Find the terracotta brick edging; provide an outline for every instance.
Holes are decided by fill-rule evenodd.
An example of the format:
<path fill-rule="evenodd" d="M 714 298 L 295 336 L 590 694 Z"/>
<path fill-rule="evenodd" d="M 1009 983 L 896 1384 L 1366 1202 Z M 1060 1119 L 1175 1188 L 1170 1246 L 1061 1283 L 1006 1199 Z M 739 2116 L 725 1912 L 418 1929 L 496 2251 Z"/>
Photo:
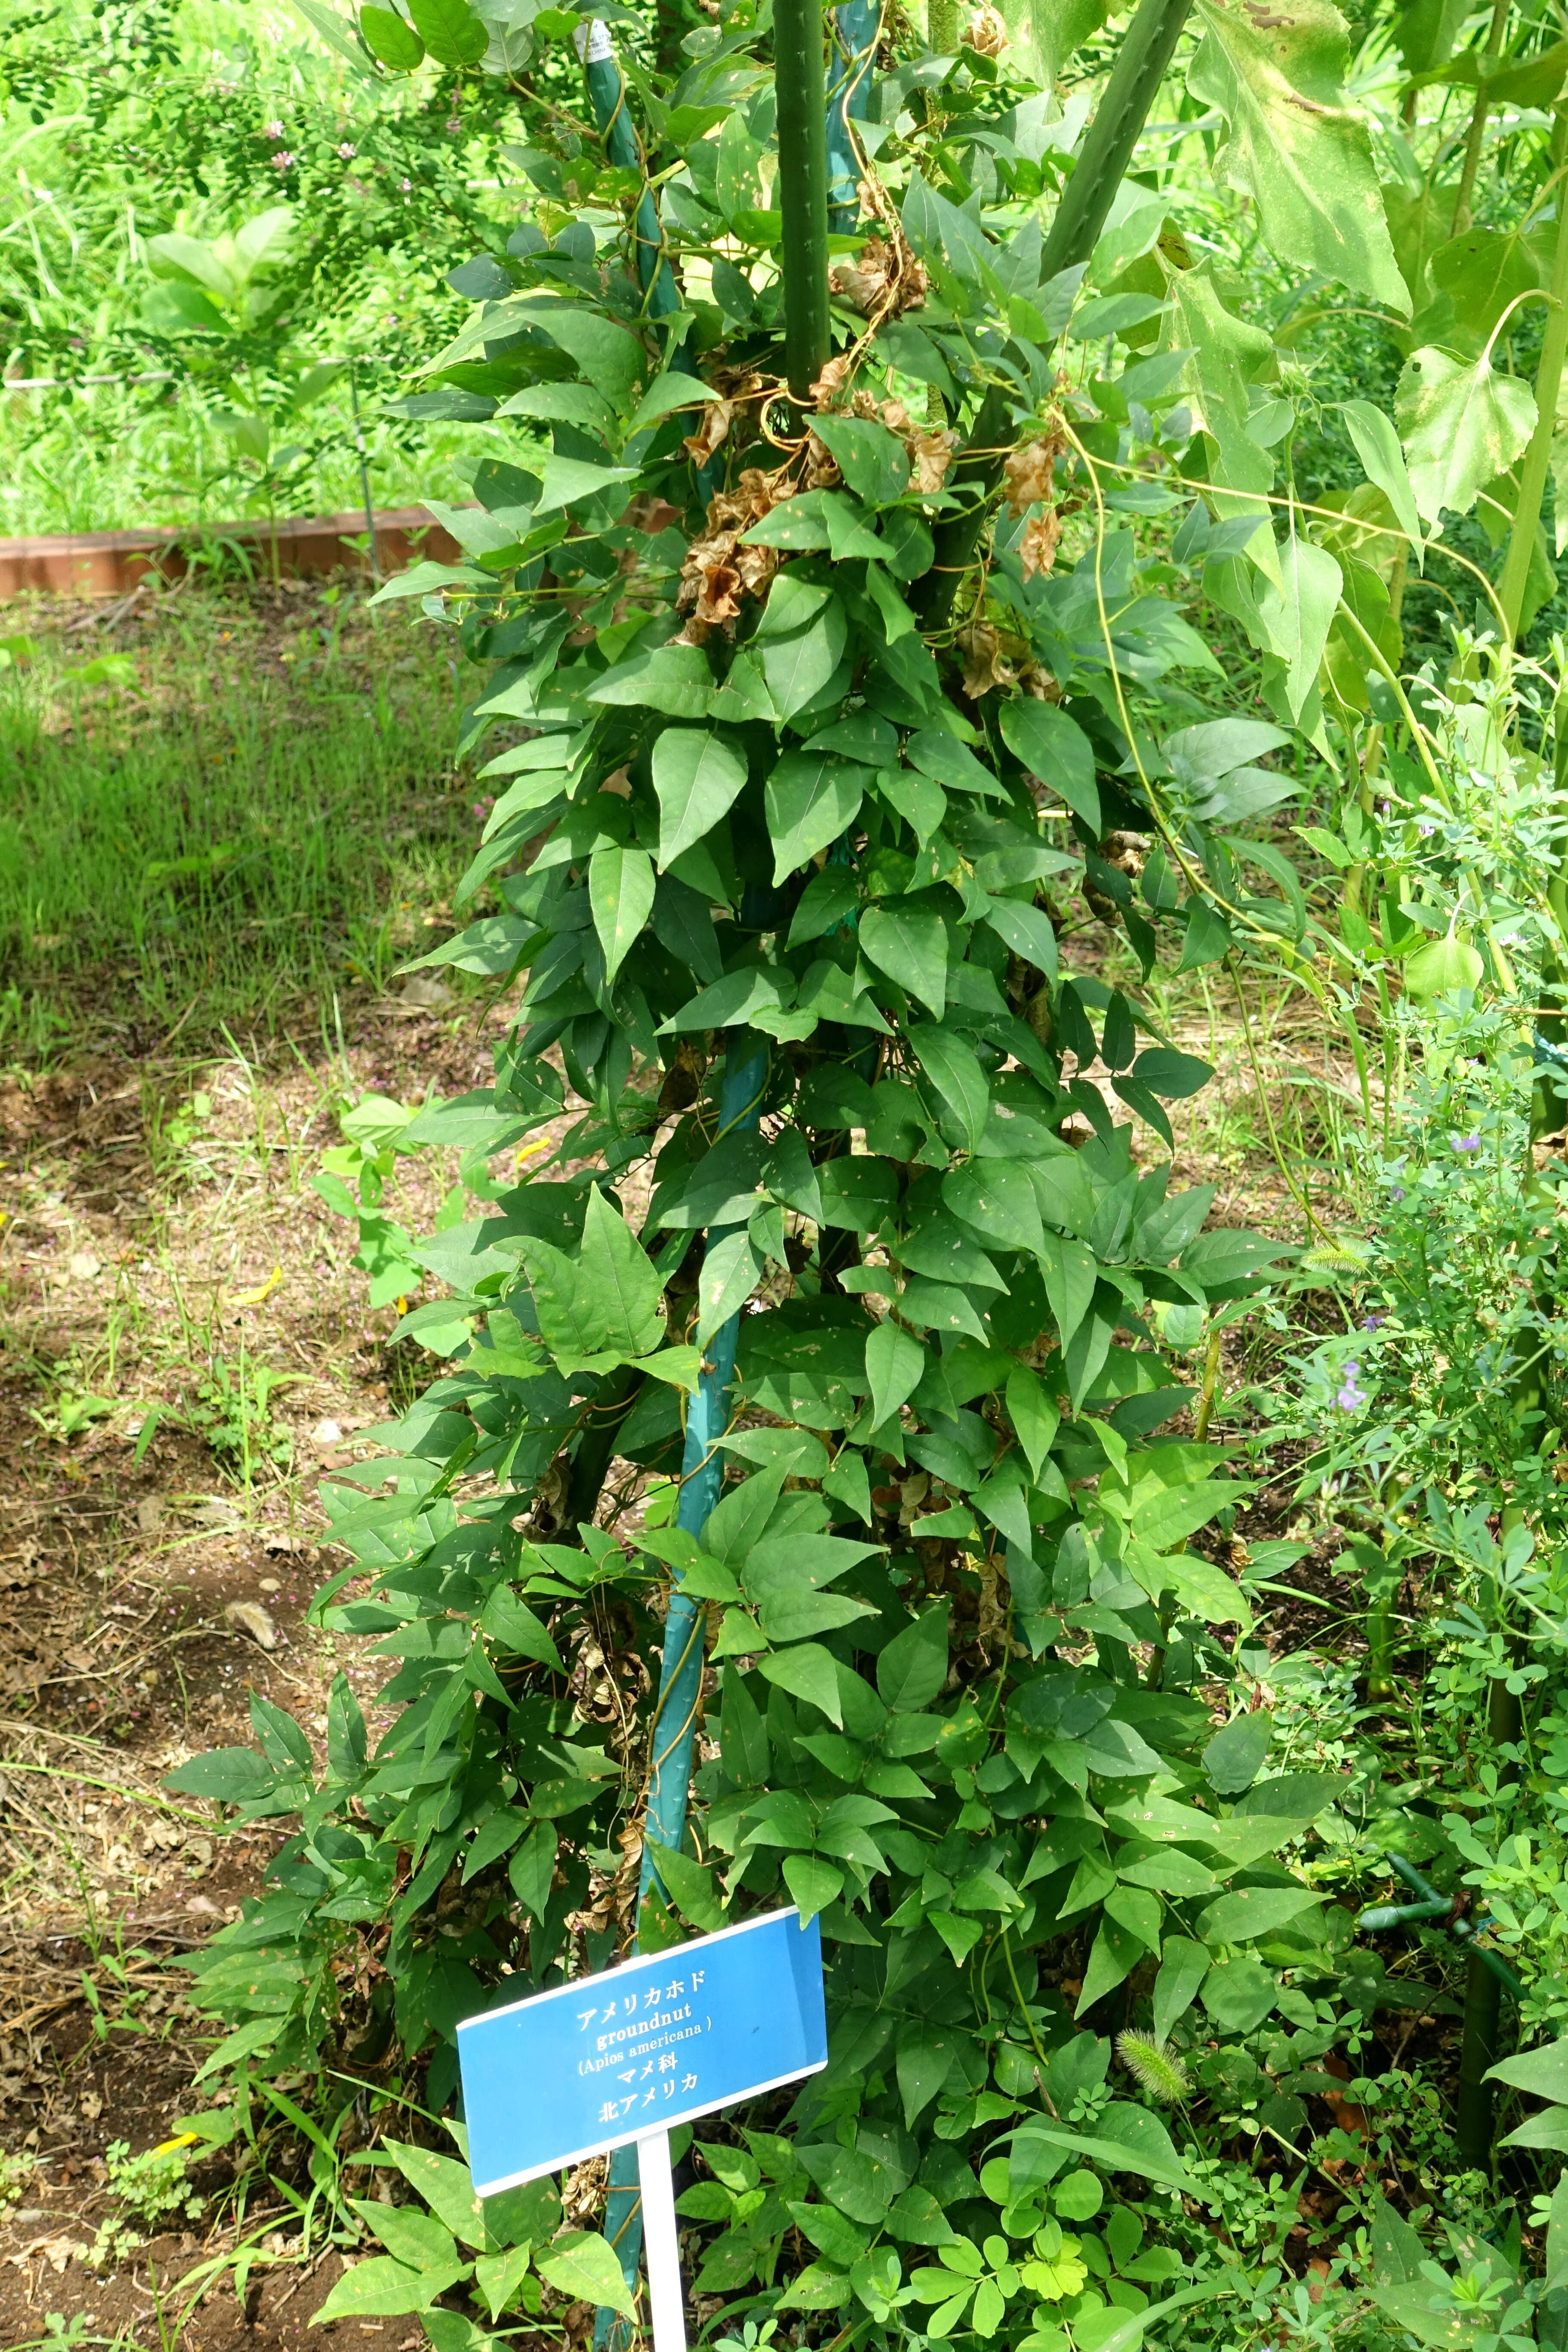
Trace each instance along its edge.
<path fill-rule="evenodd" d="M 0 540 L 0 599 L 29 590 L 90 598 L 123 593 L 151 573 L 176 579 L 188 572 L 190 555 L 205 544 L 233 541 L 244 548 L 259 580 L 272 574 L 272 531 L 265 518 L 151 530 Z M 356 509 L 326 516 L 280 519 L 276 527 L 278 571 L 288 576 L 318 575 L 343 570 L 370 571 L 366 552 L 347 542 L 365 535 L 365 512 Z M 384 576 L 402 571 L 416 555 L 447 563 L 460 553 L 450 535 L 420 506 L 375 512 L 376 548 Z"/>

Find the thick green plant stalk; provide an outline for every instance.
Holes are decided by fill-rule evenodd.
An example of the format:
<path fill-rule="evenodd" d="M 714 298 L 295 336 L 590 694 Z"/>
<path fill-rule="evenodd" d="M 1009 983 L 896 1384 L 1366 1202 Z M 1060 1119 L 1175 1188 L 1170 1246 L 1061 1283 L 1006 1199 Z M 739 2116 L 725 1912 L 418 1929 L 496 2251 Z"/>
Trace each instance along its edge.
<path fill-rule="evenodd" d="M 791 396 L 804 404 L 830 356 L 830 334 L 827 266 L 827 140 L 823 19 L 820 0 L 777 0 L 774 21 L 779 159 L 777 186 L 783 226 L 783 278 L 785 372 Z"/>
<path fill-rule="evenodd" d="M 677 1587 L 671 1590 L 666 1625 L 658 1696 L 650 1737 L 649 1776 L 634 1949 L 639 1947 L 646 1906 L 664 1896 L 649 1840 L 679 1853 L 685 1832 L 692 1752 L 705 1653 L 703 1604 Z M 729 1423 L 729 1391 L 734 1368 L 740 1325 L 739 1312 L 722 1324 L 704 1351 L 703 1369 L 688 1410 L 677 1525 L 699 1538 L 718 1501 L 722 1479 L 721 1445 Z M 738 1028 L 728 1032 L 716 1141 L 735 1131 L 757 1127 L 767 1072 L 767 1044 L 752 1030 Z M 636 2284 L 643 2232 L 636 2146 L 616 2150 L 611 2158 L 605 2233 L 618 2254 L 628 2287 Z M 598 2308 L 594 2343 L 617 2351 L 631 2339 L 626 2323 L 607 2306 Z M 717 1228 L 706 1236 L 710 1248 L 731 1228 Z"/>
<path fill-rule="evenodd" d="M 1523 461 L 1510 541 L 1498 591 L 1510 645 L 1517 639 L 1551 458 L 1560 391 L 1568 348 L 1568 226 L 1564 222 L 1565 183 L 1558 181 L 1557 223 L 1550 291 L 1551 307 L 1544 332 L 1535 382 L 1537 419 Z"/>
<path fill-rule="evenodd" d="M 1040 267 L 1041 280 L 1089 261 L 1190 14 L 1191 0 L 1141 0 L 1044 245 Z M 966 446 L 952 469 L 951 487 L 972 491 L 973 503 L 936 533 L 935 561 L 921 592 L 921 620 L 927 630 L 945 625 L 961 577 L 969 565 L 983 523 L 986 500 L 1001 478 L 1009 409 L 1009 393 L 995 384 L 985 394 Z"/>

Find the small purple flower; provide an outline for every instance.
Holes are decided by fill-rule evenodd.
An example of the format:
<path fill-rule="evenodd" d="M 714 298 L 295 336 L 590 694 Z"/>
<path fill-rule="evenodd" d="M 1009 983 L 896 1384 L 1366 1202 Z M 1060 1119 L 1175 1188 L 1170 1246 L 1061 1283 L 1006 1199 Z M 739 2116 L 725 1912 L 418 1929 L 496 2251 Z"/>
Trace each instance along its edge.
<path fill-rule="evenodd" d="M 1436 830 L 1435 824 L 1428 821 L 1419 821 L 1417 824 L 1417 834 L 1423 837 L 1430 836 Z"/>
<path fill-rule="evenodd" d="M 1362 1319 L 1360 1328 L 1370 1331 L 1379 1329 L 1386 1319 L 1384 1316 L 1373 1313 Z"/>
<path fill-rule="evenodd" d="M 1463 1137 L 1452 1136 L 1450 1139 L 1454 1149 L 1458 1151 L 1468 1153 L 1479 1151 L 1481 1139 L 1478 1131 Z"/>
<path fill-rule="evenodd" d="M 339 156 L 345 161 L 353 159 L 357 153 L 357 148 L 353 142 L 342 142 L 338 146 L 336 151 Z"/>
<path fill-rule="evenodd" d="M 280 173 L 286 173 L 293 168 L 297 160 L 294 154 L 285 150 L 280 150 L 273 154 L 269 160 L 273 168 Z"/>
<path fill-rule="evenodd" d="M 285 127 L 281 121 L 271 121 L 265 127 L 265 135 L 275 141 L 281 141 L 285 135 Z"/>
<path fill-rule="evenodd" d="M 1405 1196 L 1405 1189 L 1398 1186 L 1391 1187 L 1391 1199 L 1394 1202 L 1402 1202 Z"/>
<path fill-rule="evenodd" d="M 1354 1411 L 1367 1402 L 1366 1394 L 1356 1385 L 1359 1365 L 1358 1360 L 1348 1360 L 1343 1368 L 1342 1384 L 1337 1392 L 1335 1401 L 1340 1409 L 1348 1412 Z"/>

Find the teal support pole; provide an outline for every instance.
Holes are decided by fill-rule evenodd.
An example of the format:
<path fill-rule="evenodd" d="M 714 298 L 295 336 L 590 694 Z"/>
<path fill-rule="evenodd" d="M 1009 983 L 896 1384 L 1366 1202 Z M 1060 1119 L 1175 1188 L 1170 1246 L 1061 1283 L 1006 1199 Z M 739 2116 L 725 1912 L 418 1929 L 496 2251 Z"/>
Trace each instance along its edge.
<path fill-rule="evenodd" d="M 605 142 L 606 159 L 612 166 L 642 170 L 643 159 L 626 106 L 626 85 L 616 58 L 609 29 L 595 18 L 575 35 L 595 121 Z M 668 263 L 663 255 L 661 225 L 653 194 L 646 187 L 637 207 L 634 227 L 637 279 L 648 299 L 648 312 L 653 317 L 665 317 L 680 307 L 680 296 Z"/>
<path fill-rule="evenodd" d="M 647 1840 L 679 1853 L 684 1834 L 694 1737 L 704 1658 L 703 1603 L 673 1586 L 667 1617 L 659 1689 L 650 1741 L 650 1771 L 638 1897 L 638 1928 L 648 1895 L 663 1894 Z M 688 1410 L 677 1525 L 700 1538 L 720 1496 L 722 1477 L 721 1442 L 729 1425 L 731 1387 L 737 1351 L 740 1320 L 738 1312 L 721 1326 L 705 1349 L 702 1372 Z M 766 1041 L 744 1027 L 728 1031 L 720 1099 L 719 1137 L 758 1125 L 767 1073 Z M 642 2224 L 636 2146 L 617 2149 L 611 2156 L 605 2232 L 618 2255 L 628 2286 L 635 2286 L 641 2250 Z M 594 2342 L 599 2352 L 624 2352 L 631 2338 L 630 2325 L 605 2305 L 597 2312 Z M 710 1245 L 731 1228 L 716 1228 L 707 1236 Z"/>
<path fill-rule="evenodd" d="M 873 58 L 880 27 L 880 9 L 876 0 L 847 0 L 833 12 L 837 49 L 841 53 L 830 79 L 827 118 L 827 187 L 830 231 L 846 234 L 853 230 L 858 212 L 858 166 L 848 121 L 867 120 Z"/>

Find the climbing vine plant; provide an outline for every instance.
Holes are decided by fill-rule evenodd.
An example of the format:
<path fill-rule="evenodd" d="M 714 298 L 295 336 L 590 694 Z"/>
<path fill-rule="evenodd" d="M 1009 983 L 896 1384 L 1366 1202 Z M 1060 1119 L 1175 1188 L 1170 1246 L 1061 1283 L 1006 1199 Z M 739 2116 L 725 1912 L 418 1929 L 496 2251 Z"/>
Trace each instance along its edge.
<path fill-rule="evenodd" d="M 1216 2304 L 1214 2166 L 1161 2116 L 1226 2097 L 1227 2059 L 1253 2035 L 1293 2030 L 1278 2091 L 1328 2045 L 1343 1924 L 1300 1866 L 1333 1784 L 1279 1754 L 1239 1664 L 1251 1610 L 1212 1533 L 1245 1492 L 1207 1432 L 1216 1330 L 1289 1252 L 1208 1220 L 1212 1191 L 1173 1184 L 1169 1110 L 1213 1075 L 1162 1031 L 1148 979 L 1268 952 L 1316 990 L 1297 875 L 1254 822 L 1296 793 L 1306 761 L 1353 756 L 1398 659 L 1392 572 L 1433 517 L 1432 450 L 1454 440 L 1451 371 L 1420 393 L 1410 452 L 1367 404 L 1348 421 L 1367 479 L 1326 530 L 1294 503 L 1276 351 L 1184 243 L 1168 193 L 1124 174 L 1179 43 L 1193 95 L 1224 120 L 1218 162 L 1281 258 L 1408 318 L 1364 121 L 1343 97 L 1344 27 L 1323 0 L 1289 16 L 1142 0 L 1088 127 L 1048 81 L 1099 12 L 1024 26 L 985 10 L 940 55 L 857 10 L 740 1 L 689 31 L 661 24 L 658 72 L 617 64 L 606 24 L 548 7 L 521 21 L 419 0 L 361 14 L 362 38 L 387 68 L 552 65 L 526 103 L 531 208 L 509 244 L 454 273 L 475 312 L 405 409 L 488 425 L 471 508 L 439 510 L 464 553 L 391 583 L 458 634 L 476 681 L 464 728 L 496 795 L 460 898 L 490 906 L 430 957 L 515 992 L 492 1087 L 417 1111 L 362 1105 L 319 1182 L 358 1227 L 374 1303 L 435 1289 L 400 1322 L 444 1367 L 366 1469 L 325 1489 L 342 1568 L 317 1610 L 394 1663 L 374 1749 L 345 1680 L 333 1689 L 325 1759 L 281 1710 L 253 1702 L 258 1747 L 195 1759 L 173 1784 L 297 1824 L 259 1900 L 196 1961 L 198 1997 L 232 2027 L 218 2069 L 425 2068 L 428 2106 L 452 2099 L 459 2017 L 784 1903 L 822 1921 L 832 2042 L 827 2073 L 698 2143 L 696 2288 L 760 2317 L 1131 2352 L 1149 2305 Z M 615 2164 L 603 2231 L 557 2242 L 553 2286 L 627 2311 L 637 2264 L 633 2171 Z M 417 1240 L 383 1213 L 396 1155 L 441 1146 L 464 1155 L 452 1215 Z M 1221 665 L 1184 609 L 1200 584 L 1258 651 L 1264 707 L 1227 712 Z M 457 2278 L 390 2237 L 387 2266 L 333 2309 L 425 2309 Z M 540 2303 L 499 2219 L 475 2257 L 493 2318 Z M 509 2225 L 514 2250 L 556 2226 L 538 2200 Z"/>

